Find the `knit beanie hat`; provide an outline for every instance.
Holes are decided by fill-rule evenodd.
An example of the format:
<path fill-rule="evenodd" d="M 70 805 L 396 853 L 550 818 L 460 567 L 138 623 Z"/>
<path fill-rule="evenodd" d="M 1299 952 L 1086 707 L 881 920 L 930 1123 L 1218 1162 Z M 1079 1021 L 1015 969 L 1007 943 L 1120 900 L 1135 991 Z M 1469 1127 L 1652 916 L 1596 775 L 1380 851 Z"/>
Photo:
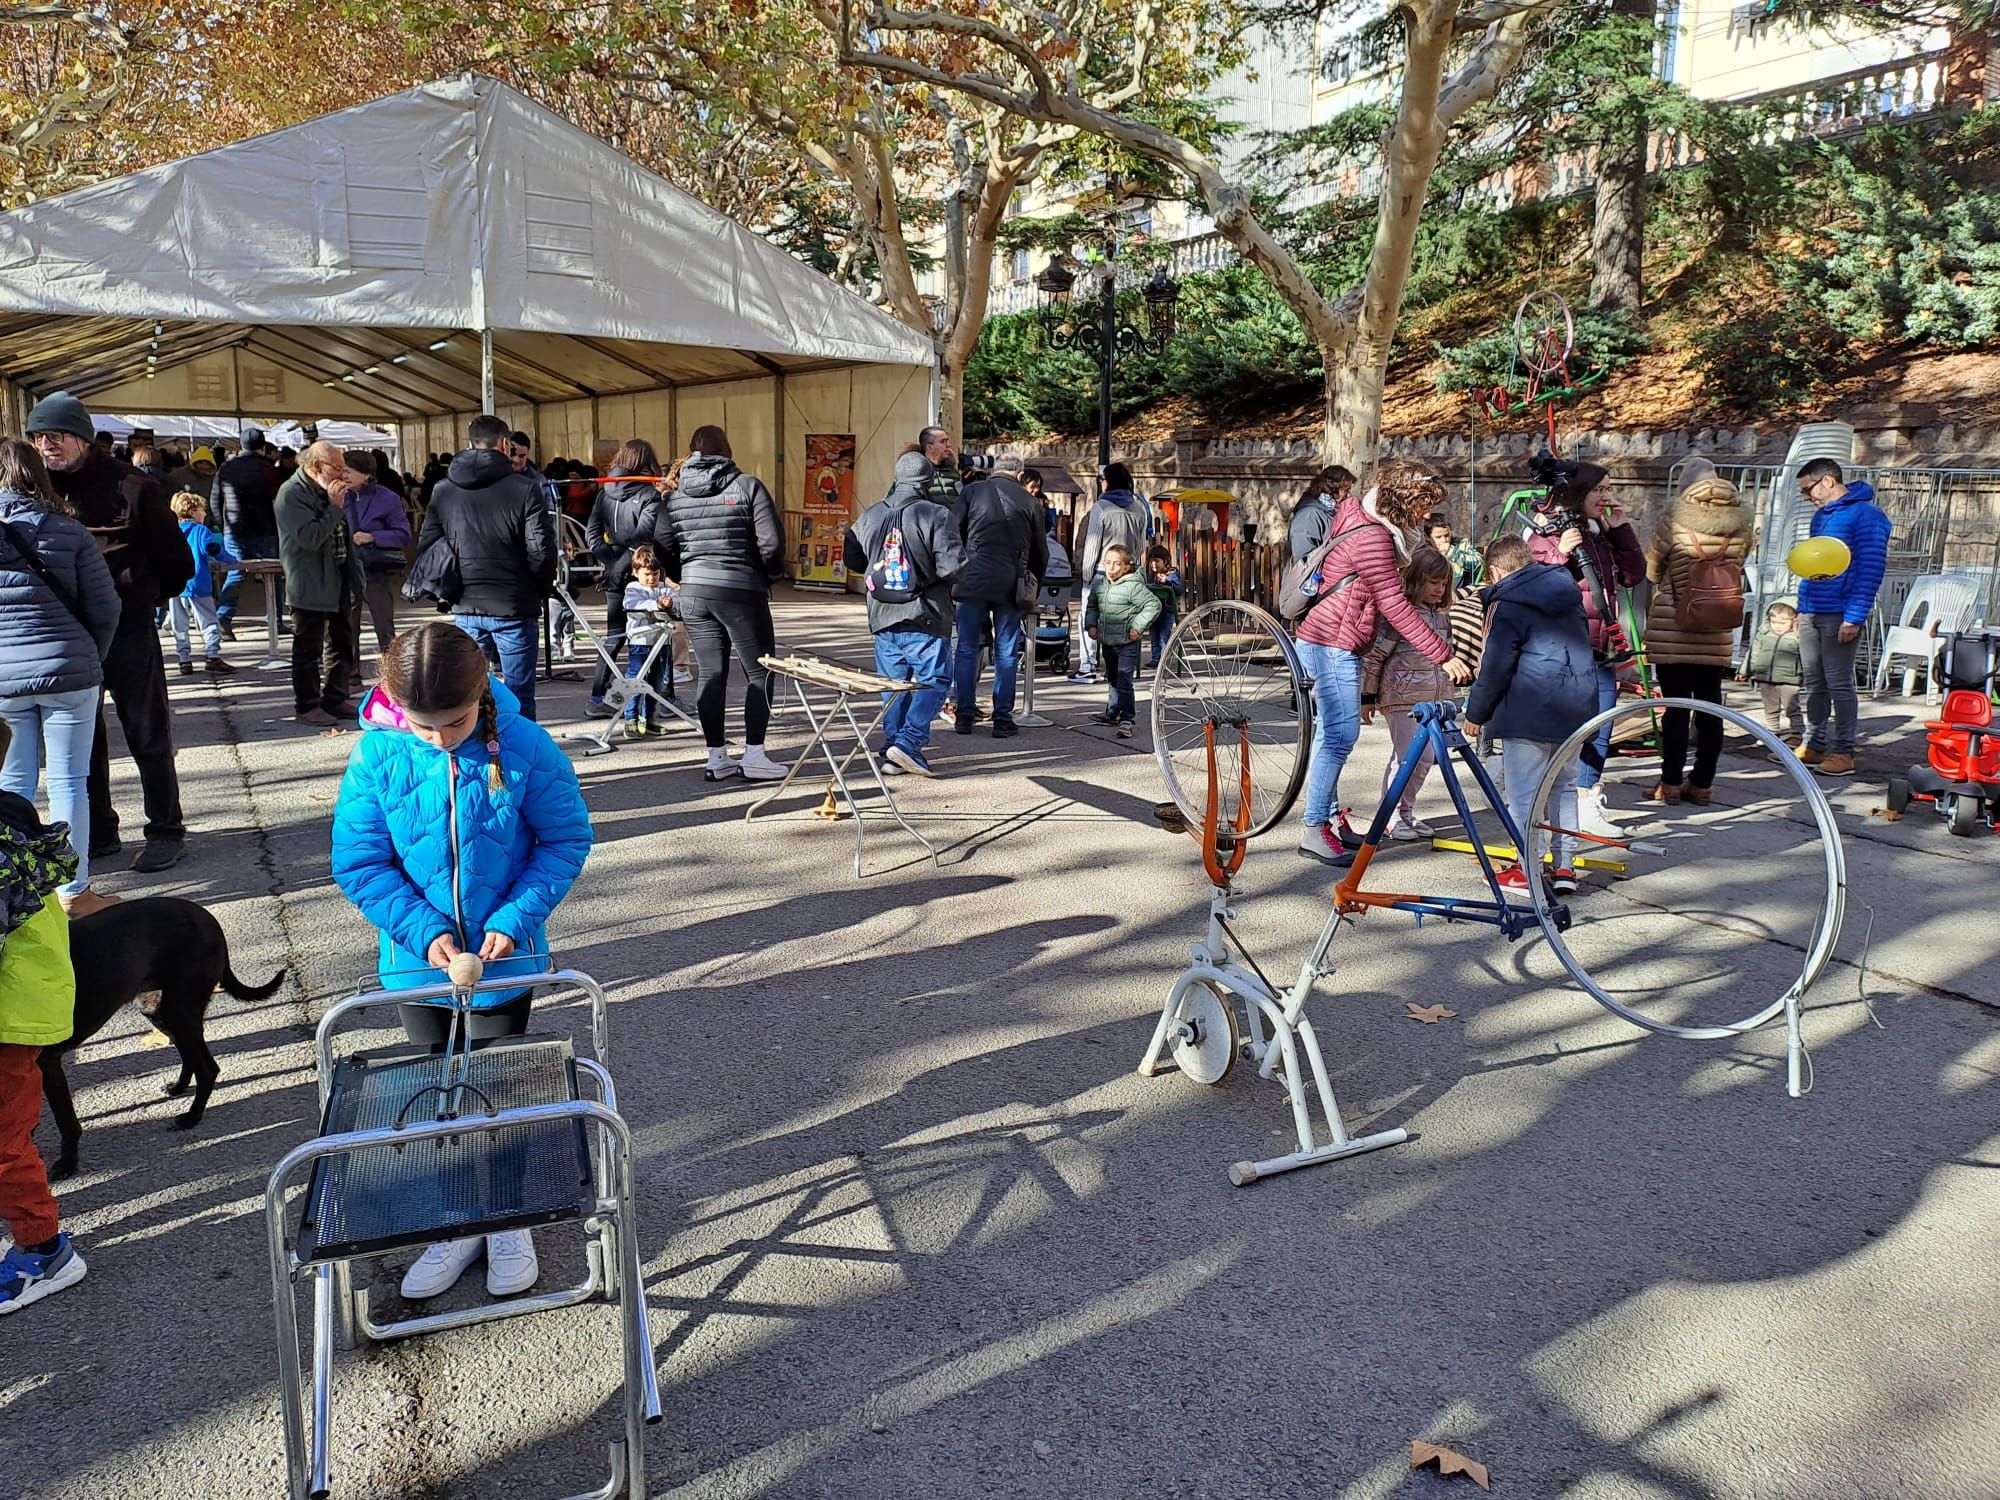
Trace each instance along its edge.
<path fill-rule="evenodd" d="M 935 467 L 920 451 L 899 454 L 895 469 L 895 479 L 898 483 L 907 482 L 926 483 L 935 476 Z"/>
<path fill-rule="evenodd" d="M 44 432 L 61 432 L 76 436 L 86 443 L 93 443 L 95 435 L 94 424 L 82 401 L 66 392 L 58 391 L 44 398 L 35 405 L 29 415 L 25 430 L 28 435 Z"/>

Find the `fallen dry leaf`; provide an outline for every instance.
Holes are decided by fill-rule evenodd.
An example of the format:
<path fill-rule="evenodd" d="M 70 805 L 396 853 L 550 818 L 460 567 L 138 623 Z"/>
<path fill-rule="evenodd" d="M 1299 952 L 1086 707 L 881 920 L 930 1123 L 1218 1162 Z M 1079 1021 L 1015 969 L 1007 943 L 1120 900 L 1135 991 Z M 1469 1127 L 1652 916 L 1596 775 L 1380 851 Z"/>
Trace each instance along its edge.
<path fill-rule="evenodd" d="M 1490 1490 L 1490 1475 L 1487 1467 L 1449 1448 L 1413 1439 L 1410 1445 L 1411 1451 L 1410 1468 L 1417 1469 L 1435 1461 L 1441 1477 L 1463 1473 L 1483 1490 Z"/>
<path fill-rule="evenodd" d="M 1436 1024 L 1443 1019 L 1456 1017 L 1459 1013 L 1439 1003 L 1428 1006 L 1419 1006 L 1413 1002 L 1405 1002 L 1408 1018 L 1426 1024 Z"/>
<path fill-rule="evenodd" d="M 1870 809 L 1870 815 L 1879 817 L 1885 821 L 1892 822 L 1901 820 L 1903 813 L 1899 810 L 1891 810 L 1887 808 L 1879 807 Z"/>

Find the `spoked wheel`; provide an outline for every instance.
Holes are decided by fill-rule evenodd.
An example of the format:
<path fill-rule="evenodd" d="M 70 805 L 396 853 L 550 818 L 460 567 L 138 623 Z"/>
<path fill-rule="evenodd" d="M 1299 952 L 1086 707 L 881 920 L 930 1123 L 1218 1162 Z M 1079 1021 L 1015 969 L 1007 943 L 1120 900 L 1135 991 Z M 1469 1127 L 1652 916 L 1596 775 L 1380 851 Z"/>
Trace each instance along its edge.
<path fill-rule="evenodd" d="M 1292 809 L 1308 769 L 1313 724 L 1311 691 L 1290 636 L 1272 615 L 1246 602 L 1222 600 L 1198 606 L 1177 627 L 1156 670 L 1151 710 L 1156 754 L 1169 795 L 1192 826 L 1203 827 L 1208 812 L 1209 764 L 1206 727 L 1213 725 L 1220 804 L 1216 811 L 1218 827 L 1234 827 L 1242 797 L 1244 749 L 1247 735 L 1250 813 L 1247 837 L 1267 832 Z"/>
<path fill-rule="evenodd" d="M 1234 1010 L 1228 998 L 1206 982 L 1195 982 L 1184 991 L 1171 1032 L 1170 1053 L 1180 1073 L 1203 1085 L 1216 1085 L 1227 1075 L 1239 1051 L 1240 1039 Z"/>

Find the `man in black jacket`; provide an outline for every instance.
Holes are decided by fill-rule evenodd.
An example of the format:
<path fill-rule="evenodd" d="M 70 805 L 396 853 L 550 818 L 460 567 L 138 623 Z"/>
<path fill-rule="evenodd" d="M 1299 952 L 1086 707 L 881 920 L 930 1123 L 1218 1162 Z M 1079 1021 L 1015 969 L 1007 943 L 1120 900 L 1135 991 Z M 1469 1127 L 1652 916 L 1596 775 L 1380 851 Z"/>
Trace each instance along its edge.
<path fill-rule="evenodd" d="M 278 538 L 273 507 L 279 480 L 276 466 L 268 456 L 262 430 L 252 427 L 243 432 L 243 448 L 214 473 L 211 513 L 220 532 L 224 556 L 233 560 L 278 558 Z M 244 572 L 232 571 L 219 594 L 217 614 L 225 635 L 233 639 L 233 621 Z M 281 619 L 284 607 L 282 575 L 265 575 L 264 587 L 278 590 L 278 611 Z"/>
<path fill-rule="evenodd" d="M 631 578 L 633 550 L 653 540 L 663 499 L 652 483 L 624 479 L 625 474 L 656 475 L 661 471 L 654 450 L 644 440 L 632 439 L 621 448 L 608 469 L 612 481 L 601 486 L 585 526 L 586 545 L 601 565 L 601 588 L 607 607 L 605 646 L 613 662 L 624 661 L 626 620 L 624 591 Z M 612 711 L 603 702 L 613 671 L 600 660 L 591 690 L 587 712 L 592 717 L 609 717 Z"/>
<path fill-rule="evenodd" d="M 55 487 L 97 539 L 120 595 L 121 615 L 104 663 L 104 680 L 140 778 L 146 821 L 144 846 L 133 867 L 147 873 L 165 870 L 182 858 L 186 838 L 175 767 L 168 692 L 154 612 L 184 588 L 195 571 L 193 557 L 157 482 L 127 464 L 103 455 L 93 444 L 94 426 L 81 401 L 60 391 L 41 400 L 30 413 L 26 431 L 48 468 Z M 118 815 L 110 797 L 108 737 L 101 708 L 87 782 L 91 811 L 91 856 L 108 857 L 119 851 Z"/>
<path fill-rule="evenodd" d="M 506 449 L 510 430 L 503 420 L 490 414 L 475 417 L 468 427 L 469 447 L 452 460 L 445 479 L 435 486 L 417 545 L 419 558 L 440 537 L 450 540 L 464 586 L 454 606 L 454 621 L 480 644 L 520 702 L 522 715 L 534 719 L 538 632 L 543 602 L 553 590 L 558 556 L 550 512 L 538 482 L 515 469 Z"/>
<path fill-rule="evenodd" d="M 1023 597 L 1031 602 L 1048 565 L 1047 539 L 1040 507 L 1010 473 L 995 473 L 965 486 L 960 494 L 960 525 L 967 559 L 953 592 L 956 603 L 954 726 L 959 735 L 973 732 L 981 643 L 990 619 L 994 648 L 992 731 L 997 738 L 1018 733 L 1014 720 L 1016 680 L 1023 643 Z"/>
<path fill-rule="evenodd" d="M 947 695 L 951 679 L 949 652 L 952 623 L 950 585 L 964 566 L 964 546 L 948 510 L 929 497 L 935 469 L 920 451 L 899 455 L 889 496 L 864 511 L 845 535 L 844 558 L 848 574 L 864 578 L 877 673 L 892 680 L 917 682 L 915 691 L 887 695 L 882 754 L 892 767 L 923 776 L 935 775 L 924 755 L 932 723 Z"/>

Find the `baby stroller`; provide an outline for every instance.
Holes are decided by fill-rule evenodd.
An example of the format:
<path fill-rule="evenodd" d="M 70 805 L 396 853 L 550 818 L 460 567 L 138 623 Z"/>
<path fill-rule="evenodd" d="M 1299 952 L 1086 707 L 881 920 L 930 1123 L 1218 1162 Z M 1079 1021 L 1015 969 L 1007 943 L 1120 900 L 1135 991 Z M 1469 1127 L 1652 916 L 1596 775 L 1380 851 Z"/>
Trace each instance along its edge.
<path fill-rule="evenodd" d="M 1949 832 L 1962 837 L 1995 825 L 1996 807 L 2000 807 L 2000 738 L 1996 738 L 1990 686 L 2000 652 L 2000 634 L 1967 632 L 1949 635 L 1940 654 L 1938 680 L 1946 690 L 1939 718 L 1928 722 L 1928 762 L 1911 767 L 1907 775 L 1889 778 L 1886 805 L 1890 812 L 1901 813 L 1912 800 L 1929 801 L 1946 820 Z"/>
<path fill-rule="evenodd" d="M 1034 646 L 1037 670 L 1047 669 L 1058 675 L 1066 675 L 1070 668 L 1073 631 L 1069 603 L 1072 579 L 1065 576 L 1042 579 L 1036 606 L 1034 633 Z"/>

